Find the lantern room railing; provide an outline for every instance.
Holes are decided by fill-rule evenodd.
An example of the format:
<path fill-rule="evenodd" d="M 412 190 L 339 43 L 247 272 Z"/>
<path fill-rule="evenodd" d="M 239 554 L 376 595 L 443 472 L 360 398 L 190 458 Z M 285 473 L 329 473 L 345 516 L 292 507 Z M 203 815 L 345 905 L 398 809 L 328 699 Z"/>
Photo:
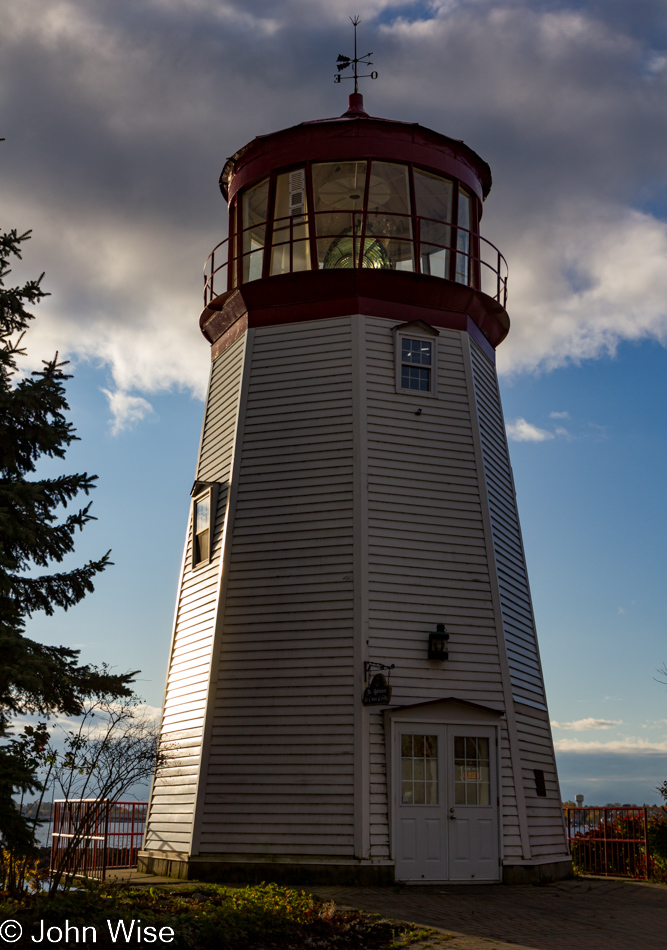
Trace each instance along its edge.
<path fill-rule="evenodd" d="M 254 223 L 235 236 L 221 241 L 207 258 L 204 269 L 204 301 L 207 306 L 212 299 L 239 285 L 270 276 L 322 269 L 365 268 L 419 273 L 446 279 L 481 290 L 506 308 L 508 267 L 504 257 L 495 245 L 476 233 L 442 220 L 383 212 L 341 211 L 311 212 Z"/>

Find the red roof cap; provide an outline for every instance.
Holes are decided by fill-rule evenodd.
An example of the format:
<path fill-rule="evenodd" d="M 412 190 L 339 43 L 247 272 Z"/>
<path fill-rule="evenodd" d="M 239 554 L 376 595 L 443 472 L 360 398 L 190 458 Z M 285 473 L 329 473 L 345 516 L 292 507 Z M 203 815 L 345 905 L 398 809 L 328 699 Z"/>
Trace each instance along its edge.
<path fill-rule="evenodd" d="M 362 94 L 350 94 L 348 110 L 340 117 L 311 121 L 255 138 L 226 161 L 220 179 L 220 187 L 227 201 L 240 189 L 259 181 L 275 169 L 289 167 L 309 161 L 342 161 L 372 159 L 388 161 L 410 162 L 435 172 L 459 179 L 482 200 L 489 194 L 492 181 L 490 167 L 475 152 L 464 143 L 417 124 L 369 116 L 364 110 Z"/>

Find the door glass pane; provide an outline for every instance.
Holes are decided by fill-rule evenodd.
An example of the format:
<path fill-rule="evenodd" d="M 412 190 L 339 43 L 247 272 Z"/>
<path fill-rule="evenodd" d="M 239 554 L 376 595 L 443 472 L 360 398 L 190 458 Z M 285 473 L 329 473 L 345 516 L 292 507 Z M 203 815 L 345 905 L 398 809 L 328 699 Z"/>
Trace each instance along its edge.
<path fill-rule="evenodd" d="M 490 797 L 489 739 L 485 737 L 465 737 L 457 736 L 454 740 L 454 747 L 455 759 L 454 765 L 455 805 L 490 805 Z"/>
<path fill-rule="evenodd" d="M 401 736 L 401 804 L 438 804 L 437 769 L 437 736 L 431 735 L 413 735 Z"/>

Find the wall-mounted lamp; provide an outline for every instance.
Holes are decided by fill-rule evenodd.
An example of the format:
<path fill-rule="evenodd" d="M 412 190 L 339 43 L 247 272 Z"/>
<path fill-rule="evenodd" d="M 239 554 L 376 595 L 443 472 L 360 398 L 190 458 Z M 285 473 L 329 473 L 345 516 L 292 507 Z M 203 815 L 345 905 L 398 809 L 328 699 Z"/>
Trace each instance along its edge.
<path fill-rule="evenodd" d="M 448 647 L 449 635 L 444 624 L 441 623 L 436 626 L 436 633 L 429 633 L 428 650 L 428 659 L 433 660 L 444 660 L 448 659 Z"/>

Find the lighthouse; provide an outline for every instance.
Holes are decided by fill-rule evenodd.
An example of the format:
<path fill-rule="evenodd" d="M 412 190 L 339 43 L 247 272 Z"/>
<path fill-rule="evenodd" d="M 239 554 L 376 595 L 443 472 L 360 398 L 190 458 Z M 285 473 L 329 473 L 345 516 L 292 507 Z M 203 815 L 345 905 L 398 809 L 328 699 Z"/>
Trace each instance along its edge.
<path fill-rule="evenodd" d="M 177 599 L 162 724 L 167 764 L 154 779 L 140 869 L 184 879 L 310 883 L 524 882 L 559 879 L 571 870 L 531 598 L 494 358 L 509 330 L 506 259 L 479 233 L 483 204 L 492 186 L 489 166 L 466 144 L 420 125 L 370 116 L 356 90 L 341 117 L 304 123 L 254 139 L 226 162 L 219 183 L 229 209 L 229 232 L 207 260 L 201 330 L 211 352 L 211 369 Z"/>

